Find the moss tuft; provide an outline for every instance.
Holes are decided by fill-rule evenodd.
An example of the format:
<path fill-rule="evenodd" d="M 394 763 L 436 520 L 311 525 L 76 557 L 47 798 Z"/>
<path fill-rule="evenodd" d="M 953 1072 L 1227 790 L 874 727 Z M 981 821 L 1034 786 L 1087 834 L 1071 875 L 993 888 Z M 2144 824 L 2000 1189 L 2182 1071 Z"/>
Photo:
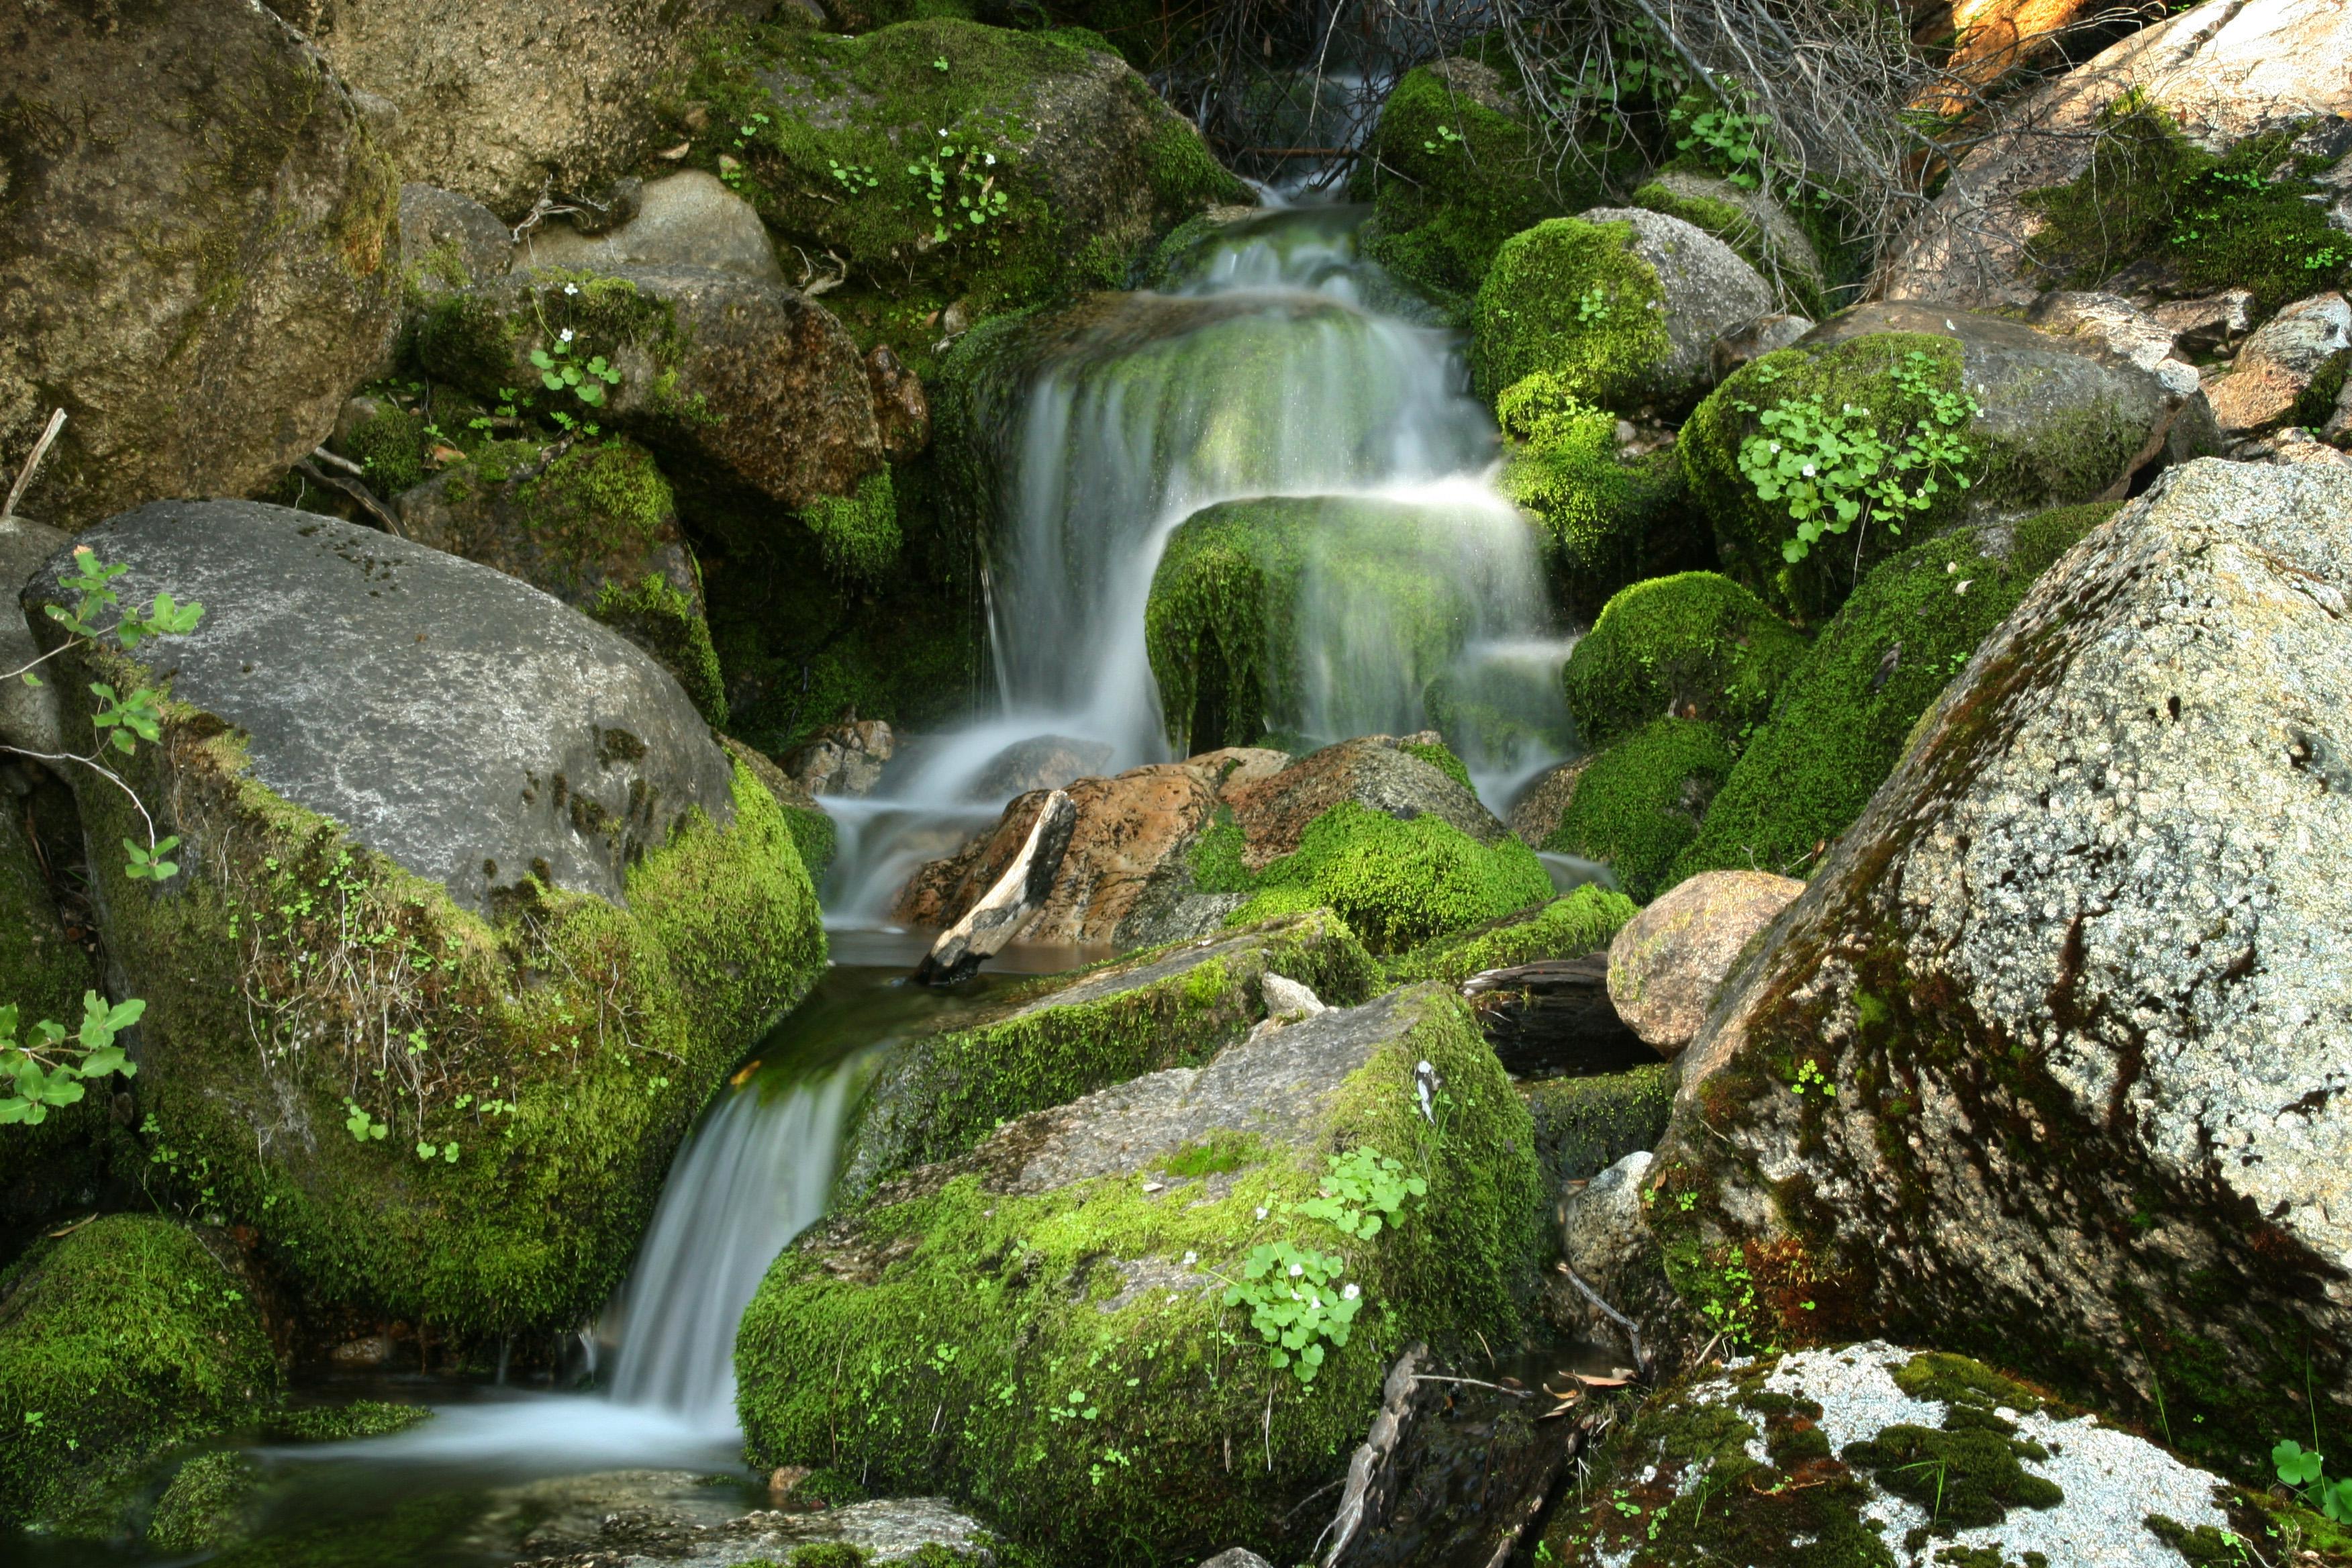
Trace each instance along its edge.
<path fill-rule="evenodd" d="M 1457 986 L 1482 971 L 1527 963 L 1541 959 L 1581 956 L 1606 948 L 1619 929 L 1637 912 L 1636 906 L 1622 894 L 1590 883 L 1549 902 L 1538 910 L 1416 947 L 1386 964 L 1387 974 L 1397 983 L 1435 979 Z"/>
<path fill-rule="evenodd" d="M 1441 741 L 1434 742 L 1404 742 L 1400 744 L 1399 750 L 1429 763 L 1465 789 L 1475 794 L 1475 790 L 1466 765 L 1446 744 Z"/>
<path fill-rule="evenodd" d="M 1348 800 L 1330 808 L 1307 826 L 1296 851 L 1266 865 L 1252 881 L 1253 896 L 1232 919 L 1238 923 L 1318 907 L 1333 910 L 1377 952 L 1395 952 L 1540 902 L 1552 892 L 1549 875 L 1528 847 L 1507 837 L 1490 849 L 1434 815 L 1402 821 Z"/>
<path fill-rule="evenodd" d="M 1605 409 L 1631 415 L 1643 405 L 1656 367 L 1672 351 L 1663 317 L 1663 288 L 1656 272 L 1633 250 L 1633 227 L 1628 221 L 1593 223 L 1579 218 L 1553 218 L 1516 236 L 1502 247 L 1478 292 L 1472 357 L 1474 383 L 1479 396 L 1492 403 L 1504 389 L 1539 371 L 1555 374 L 1564 391 Z"/>
<path fill-rule="evenodd" d="M 1645 902 L 1667 886 L 1670 867 L 1696 834 L 1709 803 L 1734 764 L 1731 748 L 1716 727 L 1702 721 L 1662 717 L 1594 756 L 1585 768 L 1559 823 L 1542 847 L 1608 864 L 1622 891 L 1637 902 Z"/>
<path fill-rule="evenodd" d="M 1805 658 L 1806 643 L 1748 590 L 1717 574 L 1700 572 L 1641 582 L 1612 596 L 1590 631 L 1578 641 L 1562 672 L 1570 710 L 1588 745 L 1603 748 L 1660 717 L 1706 720 L 1729 736 L 1741 736 L 1767 718 L 1778 691 Z"/>
<path fill-rule="evenodd" d="M 803 521 L 818 541 L 827 568 L 837 577 L 856 583 L 871 583 L 886 577 L 896 564 L 903 543 L 890 471 L 885 468 L 861 481 L 855 496 L 821 498 L 802 509 Z"/>
<path fill-rule="evenodd" d="M 158 1551 L 177 1554 L 218 1548 L 246 1534 L 258 1469 L 249 1456 L 230 1449 L 200 1454 L 183 1464 L 156 1505 L 145 1533 L 145 1544 Z"/>
<path fill-rule="evenodd" d="M 716 728 L 725 725 L 729 717 L 724 683 L 708 624 L 698 605 L 656 571 L 626 588 L 609 579 L 600 588 L 587 613 L 649 652 L 677 678 L 686 694 L 704 721 Z"/>
<path fill-rule="evenodd" d="M 342 1405 L 295 1406 L 274 1413 L 265 1425 L 265 1432 L 272 1440 L 299 1442 L 341 1442 L 399 1432 L 434 1416 L 431 1407 L 361 1399 Z"/>
<path fill-rule="evenodd" d="M 424 481 L 425 422 L 419 416 L 382 398 L 376 414 L 355 428 L 343 442 L 344 455 L 360 463 L 371 486 L 380 496 L 394 497 Z"/>
<path fill-rule="evenodd" d="M 1551 1079 L 1523 1087 L 1532 1119 L 1538 1155 L 1549 1191 L 1557 1191 L 1561 1182 L 1590 1179 L 1633 1152 L 1654 1149 L 1665 1132 L 1679 1076 L 1675 1064 L 1660 1061 L 1617 1073 Z"/>

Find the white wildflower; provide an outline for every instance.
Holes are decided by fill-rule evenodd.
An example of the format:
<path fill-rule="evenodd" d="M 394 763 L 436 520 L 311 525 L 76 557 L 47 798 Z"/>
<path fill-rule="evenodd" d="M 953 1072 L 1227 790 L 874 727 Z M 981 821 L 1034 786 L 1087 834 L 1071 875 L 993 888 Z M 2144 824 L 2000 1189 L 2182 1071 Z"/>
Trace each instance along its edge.
<path fill-rule="evenodd" d="M 569 343 L 573 341 L 574 333 L 572 329 L 566 328 L 560 332 L 560 341 L 565 343 Z"/>
<path fill-rule="evenodd" d="M 577 284 L 567 282 L 563 288 L 563 292 L 568 295 L 576 295 L 580 292 Z"/>
<path fill-rule="evenodd" d="M 1183 1256 L 1182 1264 L 1187 1267 L 1192 1267 L 1197 1262 L 1197 1254 L 1192 1251 L 1187 1251 Z"/>
<path fill-rule="evenodd" d="M 1257 1220 L 1264 1221 L 1267 1216 L 1268 1209 L 1262 1205 L 1255 1209 L 1255 1214 Z"/>
<path fill-rule="evenodd" d="M 1289 1276 L 1294 1279 L 1303 1277 L 1303 1265 L 1297 1263 L 1293 1263 L 1288 1269 Z"/>
<path fill-rule="evenodd" d="M 1360 1294 L 1360 1288 L 1356 1282 L 1349 1282 L 1344 1288 L 1341 1293 L 1342 1299 L 1348 1300 L 1357 1300 Z"/>

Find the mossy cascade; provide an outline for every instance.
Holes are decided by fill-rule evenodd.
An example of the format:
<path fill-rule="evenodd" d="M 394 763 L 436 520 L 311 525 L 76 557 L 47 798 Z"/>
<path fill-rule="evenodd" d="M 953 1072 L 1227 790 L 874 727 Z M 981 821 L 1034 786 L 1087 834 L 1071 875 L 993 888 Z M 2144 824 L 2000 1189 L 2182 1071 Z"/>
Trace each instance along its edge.
<path fill-rule="evenodd" d="M 1736 739 L 1763 721 L 1783 685 L 1805 658 L 1805 641 L 1748 589 L 1715 573 L 1691 573 L 1641 582 L 1614 595 L 1570 655 L 1562 674 L 1570 709 L 1586 742 L 1602 748 L 1660 717 L 1705 720 Z"/>

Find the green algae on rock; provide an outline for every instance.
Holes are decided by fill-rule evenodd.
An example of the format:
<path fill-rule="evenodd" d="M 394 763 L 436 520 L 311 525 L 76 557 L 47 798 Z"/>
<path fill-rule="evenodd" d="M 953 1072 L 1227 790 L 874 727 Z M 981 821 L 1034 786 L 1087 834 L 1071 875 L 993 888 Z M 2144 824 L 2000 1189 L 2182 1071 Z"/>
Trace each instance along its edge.
<path fill-rule="evenodd" d="M 736 1343 L 740 1411 L 755 1466 L 825 1463 L 856 1471 L 872 1489 L 942 1492 L 987 1514 L 1015 1545 L 1042 1552 L 1181 1560 L 1244 1542 L 1262 1551 L 1305 1552 L 1320 1522 L 1298 1504 L 1340 1476 L 1377 1408 L 1391 1361 L 1412 1340 L 1511 1332 L 1537 1253 L 1539 1194 L 1526 1112 L 1458 999 L 1433 985 L 1314 1016 L 1229 1047 L 1202 1068 L 1162 1071 L 1011 1123 L 961 1159 L 911 1173 L 856 1213 L 819 1225 L 777 1260 L 745 1317 Z M 1295 1254 L 1319 1317 L 1345 1301 L 1354 1319 L 1346 1342 L 1307 1332 L 1323 1354 L 1309 1381 L 1271 1363 L 1244 1292 L 1226 1305 L 1260 1247 Z M 1424 1184 L 1375 1236 L 1343 1232 L 1316 1192 L 1334 1159 L 1371 1150 Z M 1192 1155 L 1216 1140 L 1246 1152 L 1247 1164 Z M 1426 1118 L 1417 1085 L 1434 1080 Z"/>
<path fill-rule="evenodd" d="M 669 678 L 625 641 L 504 574 L 370 531 L 246 502 L 164 503 L 104 524 L 90 542 L 141 585 L 206 603 L 204 626 L 173 644 L 164 733 L 128 762 L 129 777 L 183 841 L 181 875 L 163 887 L 129 879 L 114 857 L 97 867 L 109 952 L 145 1011 L 138 1079 L 149 1152 L 258 1236 L 264 1256 L 309 1308 L 348 1306 L 431 1323 L 451 1337 L 572 1325 L 606 1296 L 632 1252 L 672 1151 L 710 1089 L 760 1030 L 807 990 L 824 955 L 814 899 L 781 808 L 748 771 L 730 765 Z M 79 807 L 95 843 L 146 831 L 118 791 L 84 784 Z M 62 678 L 132 686 L 156 679 L 125 656 L 82 648 Z"/>
<path fill-rule="evenodd" d="M 1577 957 L 1605 949 L 1618 929 L 1635 915 L 1636 906 L 1621 893 L 1589 883 L 1533 910 L 1427 942 L 1389 961 L 1384 969 L 1394 983 L 1434 979 L 1457 987 L 1478 972 L 1531 963 L 1540 959 Z"/>
<path fill-rule="evenodd" d="M 1296 850 L 1270 862 L 1248 879 L 1249 899 L 1231 918 L 1238 923 L 1314 908 L 1332 910 L 1377 952 L 1394 952 L 1542 902 L 1551 892 L 1550 878 L 1530 849 L 1507 835 L 1487 847 L 1434 815 L 1403 819 L 1345 800 L 1319 816 L 1304 832 Z"/>
<path fill-rule="evenodd" d="M 1906 550 L 1875 566 L 1827 625 L 1788 680 L 1768 722 L 1747 742 L 1710 808 L 1698 837 L 1677 858 L 1671 881 L 1707 869 L 1758 868 L 1800 876 L 1857 816 L 1896 763 L 1919 717 L 2048 566 L 2122 503 L 2096 502 L 2049 512 L 2013 525 L 1964 529 Z"/>
<path fill-rule="evenodd" d="M 1763 722 L 1782 686 L 1805 658 L 1805 641 L 1748 589 L 1715 573 L 1696 572 L 1634 584 L 1612 598 L 1588 633 L 1578 641 L 1562 671 L 1569 704 L 1582 738 L 1593 748 L 1605 747 L 1662 716 L 1706 721 L 1734 737 Z"/>
<path fill-rule="evenodd" d="M 1670 867 L 1697 833 L 1711 801 L 1734 763 L 1735 752 L 1717 727 L 1699 719 L 1659 718 L 1593 756 L 1579 776 L 1570 800 L 1543 849 L 1607 863 L 1626 895 L 1643 903 L 1667 885 Z"/>
<path fill-rule="evenodd" d="M 122 1489 L 171 1445 L 236 1426 L 278 1391 L 279 1372 L 246 1277 L 220 1259 L 235 1254 L 225 1235 L 197 1232 L 163 1217 L 119 1214 L 94 1218 L 36 1247 L 0 1277 L 0 1422 L 11 1436 L 0 1460 L 0 1520 L 39 1522 L 58 1533 L 110 1535 Z"/>

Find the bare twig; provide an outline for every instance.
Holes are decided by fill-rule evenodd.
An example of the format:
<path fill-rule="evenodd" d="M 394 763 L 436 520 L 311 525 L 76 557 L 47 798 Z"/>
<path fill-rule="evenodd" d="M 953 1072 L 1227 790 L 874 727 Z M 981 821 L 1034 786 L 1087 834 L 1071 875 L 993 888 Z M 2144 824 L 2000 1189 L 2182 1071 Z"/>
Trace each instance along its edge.
<path fill-rule="evenodd" d="M 356 479 L 325 471 L 306 457 L 295 462 L 294 470 L 311 481 L 348 497 L 382 530 L 397 537 L 404 537 L 394 516 L 364 483 Z"/>
<path fill-rule="evenodd" d="M 0 502 L 0 521 L 5 521 L 14 515 L 15 509 L 37 468 L 67 421 L 67 412 L 60 407 L 54 410 L 7 494 L 5 502 Z"/>
<path fill-rule="evenodd" d="M 1633 1321 L 1601 1299 L 1564 1260 L 1557 1265 L 1559 1270 L 1589 1302 L 1625 1331 L 1636 1366 L 1647 1370 L 1648 1359 L 1641 1342 L 1638 1327 Z"/>

